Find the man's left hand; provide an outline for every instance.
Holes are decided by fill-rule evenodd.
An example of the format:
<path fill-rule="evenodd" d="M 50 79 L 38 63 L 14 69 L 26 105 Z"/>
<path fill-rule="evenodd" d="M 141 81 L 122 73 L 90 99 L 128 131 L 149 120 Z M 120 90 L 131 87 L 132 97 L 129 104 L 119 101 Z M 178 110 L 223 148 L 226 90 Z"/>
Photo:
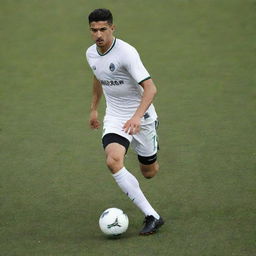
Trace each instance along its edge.
<path fill-rule="evenodd" d="M 138 133 L 140 129 L 141 123 L 141 121 L 140 117 L 133 116 L 133 117 L 124 124 L 123 128 L 125 132 L 131 135 Z"/>

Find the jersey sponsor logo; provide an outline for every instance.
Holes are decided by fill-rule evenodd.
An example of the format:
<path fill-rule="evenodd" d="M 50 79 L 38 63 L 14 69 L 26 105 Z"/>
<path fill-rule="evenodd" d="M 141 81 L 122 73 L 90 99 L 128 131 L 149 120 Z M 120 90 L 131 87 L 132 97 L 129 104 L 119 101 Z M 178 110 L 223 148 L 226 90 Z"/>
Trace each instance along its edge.
<path fill-rule="evenodd" d="M 125 84 L 124 83 L 124 81 L 122 80 L 102 80 L 100 81 L 102 85 L 109 86 L 117 86 Z"/>
<path fill-rule="evenodd" d="M 115 66 L 112 62 L 109 67 L 109 68 L 112 73 L 115 69 Z"/>

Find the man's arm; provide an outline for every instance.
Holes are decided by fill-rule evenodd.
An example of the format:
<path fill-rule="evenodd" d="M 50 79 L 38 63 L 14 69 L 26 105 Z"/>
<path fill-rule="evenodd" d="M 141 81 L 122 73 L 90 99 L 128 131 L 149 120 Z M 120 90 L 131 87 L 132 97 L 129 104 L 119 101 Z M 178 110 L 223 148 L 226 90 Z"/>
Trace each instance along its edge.
<path fill-rule="evenodd" d="M 93 78 L 93 83 L 92 100 L 90 110 L 90 114 L 89 123 L 91 128 L 94 129 L 98 129 L 100 126 L 100 122 L 98 119 L 98 111 L 97 111 L 102 94 L 102 87 L 101 83 L 97 80 L 95 76 Z"/>
<path fill-rule="evenodd" d="M 152 102 L 157 92 L 156 86 L 155 85 L 152 79 L 149 79 L 144 81 L 141 84 L 144 90 L 140 105 L 139 106 L 131 119 L 126 122 L 123 128 L 126 133 L 128 132 L 130 134 L 135 134 L 140 131 L 141 119 L 144 115 L 146 111 Z"/>

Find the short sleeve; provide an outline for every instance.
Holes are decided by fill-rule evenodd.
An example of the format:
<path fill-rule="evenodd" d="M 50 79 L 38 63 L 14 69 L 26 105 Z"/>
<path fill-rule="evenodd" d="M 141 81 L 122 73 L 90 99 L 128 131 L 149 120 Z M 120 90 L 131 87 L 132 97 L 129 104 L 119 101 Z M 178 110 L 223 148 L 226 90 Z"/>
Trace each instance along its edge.
<path fill-rule="evenodd" d="M 148 72 L 144 66 L 136 49 L 132 47 L 130 47 L 126 52 L 125 56 L 123 56 L 124 66 L 129 73 L 137 83 L 140 83 L 150 78 L 150 76 Z"/>

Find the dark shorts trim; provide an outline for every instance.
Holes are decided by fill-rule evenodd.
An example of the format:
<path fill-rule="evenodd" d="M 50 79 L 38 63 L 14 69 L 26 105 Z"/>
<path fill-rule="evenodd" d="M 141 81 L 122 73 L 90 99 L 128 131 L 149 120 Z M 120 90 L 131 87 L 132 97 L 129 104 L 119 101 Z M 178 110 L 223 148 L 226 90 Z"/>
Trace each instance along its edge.
<path fill-rule="evenodd" d="M 105 149 L 107 145 L 111 144 L 112 143 L 117 143 L 125 147 L 126 151 L 126 153 L 128 149 L 130 144 L 129 140 L 117 134 L 113 133 L 109 133 L 105 135 L 104 136 L 102 139 L 103 148 Z"/>
<path fill-rule="evenodd" d="M 152 164 L 157 161 L 157 154 L 154 154 L 154 155 L 146 157 L 138 155 L 138 159 L 141 164 L 148 165 Z"/>

